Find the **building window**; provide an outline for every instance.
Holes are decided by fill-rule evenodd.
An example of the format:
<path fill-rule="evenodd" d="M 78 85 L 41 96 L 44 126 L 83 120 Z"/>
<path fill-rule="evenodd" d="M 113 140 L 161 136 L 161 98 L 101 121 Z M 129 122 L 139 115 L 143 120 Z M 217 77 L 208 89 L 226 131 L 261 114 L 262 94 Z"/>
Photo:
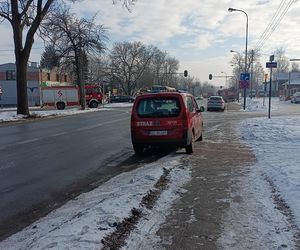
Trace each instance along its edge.
<path fill-rule="evenodd" d="M 67 82 L 67 75 L 64 75 L 64 82 Z"/>
<path fill-rule="evenodd" d="M 59 74 L 56 74 L 56 81 L 59 82 Z"/>
<path fill-rule="evenodd" d="M 10 71 L 6 71 L 6 80 L 16 80 L 16 72 L 13 70 L 8 70 Z"/>
<path fill-rule="evenodd" d="M 50 81 L 50 73 L 47 73 L 47 80 Z"/>

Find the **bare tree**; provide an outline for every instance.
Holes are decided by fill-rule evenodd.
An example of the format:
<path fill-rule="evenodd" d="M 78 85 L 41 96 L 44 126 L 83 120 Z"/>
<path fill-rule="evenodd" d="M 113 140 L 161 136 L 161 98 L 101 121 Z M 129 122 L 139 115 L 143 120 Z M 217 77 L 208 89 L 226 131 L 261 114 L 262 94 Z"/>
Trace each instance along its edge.
<path fill-rule="evenodd" d="M 15 55 L 17 86 L 17 114 L 29 115 L 27 92 L 27 66 L 34 40 L 35 34 L 41 23 L 51 8 L 55 9 L 54 3 L 58 1 L 55 0 L 4 0 L 0 2 L 0 24 L 3 20 L 7 20 L 11 25 L 13 32 L 13 36 Z M 130 11 L 130 7 L 138 0 L 113 0 L 113 3 L 120 2 Z M 77 0 L 70 0 L 73 2 Z"/>
<path fill-rule="evenodd" d="M 29 116 L 28 102 L 27 97 L 27 66 L 33 43 L 34 43 L 34 36 L 39 26 L 53 4 L 55 0 L 49 0 L 45 1 L 41 0 L 8 0 L 0 2 L 0 18 L 8 21 L 11 25 L 13 32 L 13 34 L 16 67 L 17 89 L 17 114 L 21 114 Z"/>
<path fill-rule="evenodd" d="M 295 62 L 292 62 L 291 67 L 291 72 L 299 72 L 300 70 L 299 63 Z"/>
<path fill-rule="evenodd" d="M 137 0 L 113 0 L 113 3 L 116 4 L 116 3 L 121 1 L 122 2 L 124 7 L 125 7 L 129 10 L 131 9 L 129 8 L 137 2 Z"/>
<path fill-rule="evenodd" d="M 44 37 L 48 38 L 55 47 L 57 52 L 68 62 L 72 62 L 75 69 L 75 72 L 77 83 L 80 87 L 80 102 L 82 109 L 85 109 L 84 75 L 87 68 L 87 54 L 100 54 L 105 50 L 106 30 L 102 25 L 97 25 L 93 22 L 95 17 L 89 20 L 83 18 L 81 19 L 76 18 L 74 14 L 69 12 L 69 10 L 63 8 L 61 10 L 51 14 L 44 24 L 41 31 Z"/>
<path fill-rule="evenodd" d="M 288 72 L 289 70 L 289 64 L 290 64 L 288 59 L 285 55 L 285 50 L 282 48 L 278 48 L 275 52 L 275 59 L 277 62 L 277 68 L 273 71 L 278 72 Z"/>
<path fill-rule="evenodd" d="M 154 54 L 149 67 L 152 69 L 153 73 L 153 84 L 155 83 L 159 85 L 163 85 L 164 77 L 165 66 L 167 55 L 167 53 L 162 51 L 155 47 L 154 50 Z"/>
<path fill-rule="evenodd" d="M 167 57 L 165 63 L 165 72 L 164 70 L 165 76 L 165 85 L 166 85 L 170 86 L 175 87 L 173 83 L 175 82 L 178 76 L 176 75 L 179 68 L 179 61 L 175 58 Z"/>
<path fill-rule="evenodd" d="M 121 43 L 116 43 L 113 48 L 110 55 L 111 65 L 110 64 L 112 78 L 118 83 L 125 94 L 130 95 L 134 95 L 135 91 L 140 87 L 138 85 L 140 80 L 148 66 L 150 61 L 154 54 L 153 47 L 149 46 L 146 46 L 140 42 L 132 42 L 134 43 L 126 42 Z"/>

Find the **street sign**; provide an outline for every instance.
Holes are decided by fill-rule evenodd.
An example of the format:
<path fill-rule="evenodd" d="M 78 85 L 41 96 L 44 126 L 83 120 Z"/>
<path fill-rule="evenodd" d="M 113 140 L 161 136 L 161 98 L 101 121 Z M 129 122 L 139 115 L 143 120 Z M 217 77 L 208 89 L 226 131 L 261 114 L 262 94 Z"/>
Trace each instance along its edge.
<path fill-rule="evenodd" d="M 245 88 L 249 88 L 249 81 L 247 80 L 240 80 L 239 83 L 239 87 L 240 89 Z"/>
<path fill-rule="evenodd" d="M 266 62 L 266 68 L 277 68 L 277 62 Z"/>
<path fill-rule="evenodd" d="M 244 88 L 249 88 L 250 73 L 241 73 L 240 75 L 239 88 L 244 89 L 242 88 L 246 89 Z"/>
<path fill-rule="evenodd" d="M 243 80 L 248 81 L 250 80 L 250 73 L 241 73 L 240 76 L 240 80 L 245 81 Z"/>

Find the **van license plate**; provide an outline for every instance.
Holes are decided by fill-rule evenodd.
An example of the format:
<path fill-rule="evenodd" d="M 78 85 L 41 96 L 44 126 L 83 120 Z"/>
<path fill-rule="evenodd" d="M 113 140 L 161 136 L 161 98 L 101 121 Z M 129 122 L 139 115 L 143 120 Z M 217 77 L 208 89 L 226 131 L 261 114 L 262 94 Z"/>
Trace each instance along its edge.
<path fill-rule="evenodd" d="M 157 136 L 166 135 L 169 133 L 165 130 L 161 131 L 151 131 L 150 130 L 149 135 Z"/>

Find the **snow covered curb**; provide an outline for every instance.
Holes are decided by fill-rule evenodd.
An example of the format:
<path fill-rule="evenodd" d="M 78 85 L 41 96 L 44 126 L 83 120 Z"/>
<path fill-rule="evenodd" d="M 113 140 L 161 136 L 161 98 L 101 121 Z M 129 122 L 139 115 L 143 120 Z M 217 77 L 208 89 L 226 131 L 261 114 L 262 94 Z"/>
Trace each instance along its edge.
<path fill-rule="evenodd" d="M 112 104 L 107 104 L 101 105 L 97 108 L 93 109 L 87 108 L 84 110 L 79 109 L 81 108 L 70 108 L 63 110 L 58 110 L 54 109 L 50 110 L 34 110 L 37 109 L 41 109 L 39 108 L 30 108 L 30 118 L 38 118 L 53 117 L 66 116 L 79 114 L 91 112 L 96 112 L 101 111 L 110 110 L 113 108 L 125 108 L 132 107 L 134 103 L 110 103 Z M 16 112 L 16 108 L 9 108 L 5 109 L 0 109 L 0 123 L 7 122 L 21 121 L 29 118 L 23 115 L 17 115 Z"/>
<path fill-rule="evenodd" d="M 72 109 L 60 110 L 40 110 L 30 111 L 30 118 L 38 118 L 53 117 L 66 116 L 80 114 L 84 113 L 102 111 L 107 110 L 109 109 L 104 108 L 94 109 L 90 109 L 82 110 L 78 108 L 70 108 Z M 16 111 L 1 111 L 0 114 L 0 123 L 2 122 L 6 122 L 21 121 L 29 118 L 23 115 L 18 115 L 17 116 Z"/>
<path fill-rule="evenodd" d="M 46 248 L 67 249 L 101 249 L 102 245 L 101 241 L 105 236 L 114 231 L 117 224 L 127 217 L 131 215 L 132 208 L 138 208 L 142 199 L 154 185 L 164 172 L 164 168 L 170 170 L 170 182 L 167 190 L 163 192 L 153 211 L 159 211 L 155 220 L 147 221 L 158 225 L 163 222 L 164 217 L 162 211 L 164 211 L 178 195 L 181 190 L 181 186 L 191 178 L 189 169 L 183 168 L 180 162 L 181 156 L 167 156 L 158 161 L 137 169 L 133 171 L 116 176 L 104 184 L 92 191 L 81 195 L 23 230 L 0 243 L 0 249 L 42 249 Z M 151 210 L 144 208 L 145 216 L 151 216 Z"/>

